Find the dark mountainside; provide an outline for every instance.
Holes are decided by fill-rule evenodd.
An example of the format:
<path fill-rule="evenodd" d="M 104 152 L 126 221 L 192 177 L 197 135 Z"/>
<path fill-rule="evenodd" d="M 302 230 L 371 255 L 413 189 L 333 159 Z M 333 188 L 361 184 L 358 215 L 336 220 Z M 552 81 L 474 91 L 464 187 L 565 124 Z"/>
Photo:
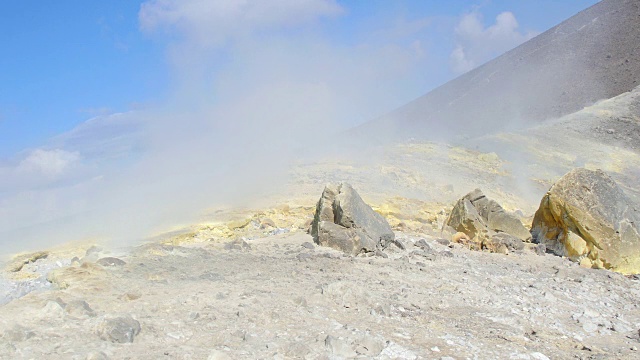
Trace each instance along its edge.
<path fill-rule="evenodd" d="M 452 136 L 480 135 L 502 130 L 508 130 L 562 116 L 577 111 L 602 99 L 607 99 L 631 90 L 640 84 L 640 0 L 604 0 L 505 54 L 453 80 L 387 115 L 356 128 L 356 132 L 382 137 L 408 137 L 430 139 L 448 138 Z"/>

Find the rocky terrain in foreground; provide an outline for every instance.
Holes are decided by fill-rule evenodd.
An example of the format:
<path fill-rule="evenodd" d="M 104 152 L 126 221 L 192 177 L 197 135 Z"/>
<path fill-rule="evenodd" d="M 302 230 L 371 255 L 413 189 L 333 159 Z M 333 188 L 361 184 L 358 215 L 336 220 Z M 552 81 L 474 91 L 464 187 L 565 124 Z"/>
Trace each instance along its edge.
<path fill-rule="evenodd" d="M 474 251 L 436 237 L 396 232 L 396 243 L 377 256 L 348 256 L 331 248 L 318 247 L 303 230 L 253 239 L 171 245 L 158 243 L 142 245 L 121 256 L 95 248 L 88 249 L 86 257 L 59 268 L 60 254 L 27 264 L 21 271 L 37 273 L 52 263 L 58 268 L 49 274 L 51 289 L 36 291 L 0 307 L 0 358 L 98 359 L 229 359 L 285 358 L 474 359 L 634 359 L 639 355 L 640 281 L 610 271 L 583 268 L 560 257 L 524 251 L 505 255 Z"/>
<path fill-rule="evenodd" d="M 24 286 L 13 290 L 0 308 L 0 358 L 119 359 L 345 359 L 358 358 L 395 359 L 636 359 L 640 342 L 640 276 L 594 269 L 545 252 L 544 244 L 526 244 L 531 238 L 519 219 L 477 190 L 458 201 L 442 227 L 443 234 L 458 230 L 450 239 L 407 230 L 393 231 L 383 216 L 373 211 L 349 184 L 327 185 L 315 209 L 283 207 L 231 221 L 115 252 L 96 247 L 30 254 L 15 258 L 5 269 L 4 283 Z"/>

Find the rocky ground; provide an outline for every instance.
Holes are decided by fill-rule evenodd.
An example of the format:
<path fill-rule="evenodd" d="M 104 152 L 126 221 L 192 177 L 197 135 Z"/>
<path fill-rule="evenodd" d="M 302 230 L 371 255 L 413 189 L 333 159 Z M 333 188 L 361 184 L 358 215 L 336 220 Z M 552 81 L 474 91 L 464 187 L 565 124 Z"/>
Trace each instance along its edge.
<path fill-rule="evenodd" d="M 526 251 L 505 255 L 471 251 L 446 240 L 420 234 L 396 232 L 398 242 L 378 256 L 346 256 L 334 250 L 316 246 L 303 230 L 292 228 L 288 233 L 276 234 L 278 229 L 250 223 L 243 229 L 232 230 L 238 234 L 261 232 L 267 235 L 251 239 L 196 241 L 194 236 L 138 246 L 120 254 L 91 247 L 81 259 L 68 259 L 70 252 L 52 253 L 25 266 L 18 272 L 48 277 L 51 284 L 0 307 L 0 358 L 97 359 L 219 359 L 298 358 L 321 359 L 354 358 L 404 359 L 549 359 L 564 358 L 597 359 L 633 359 L 638 357 L 640 318 L 640 280 L 604 270 L 586 269 L 554 255 L 541 256 Z M 169 245 L 177 240 L 183 245 Z"/>

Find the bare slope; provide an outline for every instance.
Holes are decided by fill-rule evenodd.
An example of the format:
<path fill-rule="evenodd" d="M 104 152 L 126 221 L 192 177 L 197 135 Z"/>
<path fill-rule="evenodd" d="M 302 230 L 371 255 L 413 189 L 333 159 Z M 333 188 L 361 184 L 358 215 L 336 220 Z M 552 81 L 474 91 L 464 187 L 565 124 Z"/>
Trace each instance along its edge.
<path fill-rule="evenodd" d="M 363 126 L 358 130 L 386 137 L 390 134 L 424 138 L 434 138 L 459 134 L 484 134 L 511 127 L 517 127 L 572 113 L 601 99 L 608 99 L 630 90 L 640 84 L 640 0 L 604 0 L 574 16 L 544 33 L 482 66 L 459 77 L 385 116 Z"/>

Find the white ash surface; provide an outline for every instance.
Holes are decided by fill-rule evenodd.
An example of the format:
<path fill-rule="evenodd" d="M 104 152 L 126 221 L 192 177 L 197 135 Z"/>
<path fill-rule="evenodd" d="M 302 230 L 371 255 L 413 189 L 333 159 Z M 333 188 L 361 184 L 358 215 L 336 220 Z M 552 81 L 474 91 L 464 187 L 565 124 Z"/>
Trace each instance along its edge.
<path fill-rule="evenodd" d="M 56 270 L 52 285 L 0 306 L 0 359 L 296 359 L 376 358 L 381 359 L 634 359 L 638 357 L 640 318 L 640 281 L 607 271 L 586 269 L 554 255 L 539 256 L 528 252 L 503 255 L 471 251 L 441 244 L 433 237 L 396 232 L 406 251 L 392 245 L 382 256 L 349 257 L 330 249 L 314 246 L 310 236 L 301 231 L 244 241 L 188 244 L 181 245 L 145 244 L 116 257 L 124 262 L 98 260 L 114 254 L 98 253 L 98 259 L 74 263 Z M 39 266 L 58 260 L 52 257 L 32 263 Z M 414 245 L 423 238 L 429 247 Z"/>

